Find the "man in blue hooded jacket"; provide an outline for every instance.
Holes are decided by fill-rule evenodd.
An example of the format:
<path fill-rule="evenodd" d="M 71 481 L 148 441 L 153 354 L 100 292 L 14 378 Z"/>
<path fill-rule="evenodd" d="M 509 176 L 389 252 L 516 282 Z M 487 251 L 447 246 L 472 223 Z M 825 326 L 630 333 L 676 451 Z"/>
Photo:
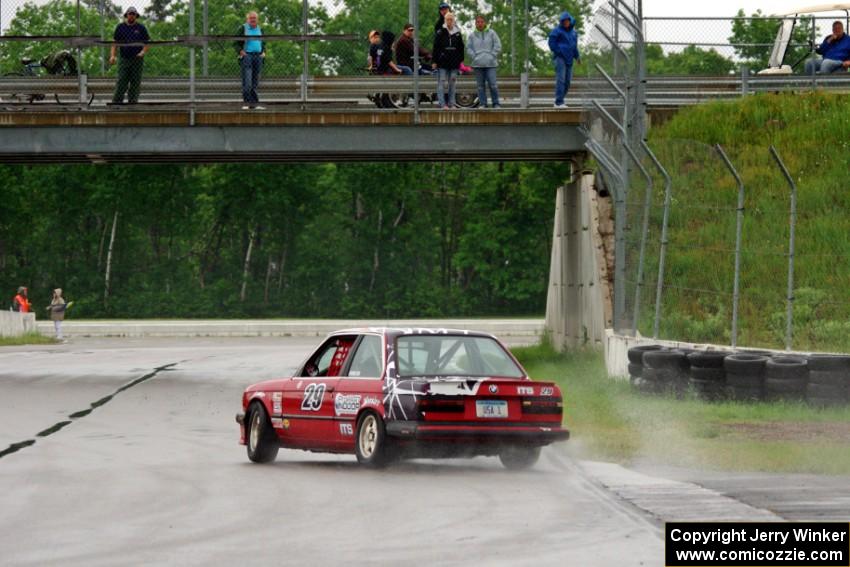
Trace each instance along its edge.
<path fill-rule="evenodd" d="M 548 39 L 548 44 L 553 56 L 556 79 L 555 99 L 554 108 L 566 108 L 564 101 L 569 89 L 573 70 L 573 62 L 580 62 L 580 56 L 578 48 L 578 35 L 575 29 L 575 20 L 570 13 L 565 11 L 560 15 L 559 25 L 550 32 Z"/>
<path fill-rule="evenodd" d="M 832 34 L 825 39 L 818 49 L 816 49 L 816 53 L 822 56 L 822 59 L 813 59 L 806 62 L 806 74 L 812 75 L 816 72 L 822 74 L 830 74 L 837 71 L 850 69 L 850 37 L 845 33 L 842 21 L 835 21 L 832 26 Z"/>

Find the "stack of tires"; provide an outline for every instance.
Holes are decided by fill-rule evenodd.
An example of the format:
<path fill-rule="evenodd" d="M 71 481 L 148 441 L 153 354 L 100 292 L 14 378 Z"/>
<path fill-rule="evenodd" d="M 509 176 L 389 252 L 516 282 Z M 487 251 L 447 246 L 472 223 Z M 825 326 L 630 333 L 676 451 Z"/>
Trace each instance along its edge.
<path fill-rule="evenodd" d="M 662 393 L 671 392 L 681 396 L 687 391 L 688 381 L 688 360 L 686 354 L 679 350 L 650 350 L 643 353 L 643 368 L 642 377 L 645 390 L 652 393 Z"/>
<path fill-rule="evenodd" d="M 740 353 L 727 355 L 724 359 L 723 366 L 725 371 L 726 393 L 731 399 L 739 401 L 756 401 L 764 398 L 765 373 L 768 357 L 758 354 Z"/>
<path fill-rule="evenodd" d="M 631 385 L 639 389 L 644 389 L 643 376 L 644 363 L 643 362 L 643 356 L 645 352 L 659 350 L 663 348 L 659 345 L 639 345 L 628 350 L 628 368 Z"/>
<path fill-rule="evenodd" d="M 821 407 L 828 407 L 846 405 L 850 396 L 850 356 L 820 355 L 811 355 L 808 360 L 808 366 L 809 372 L 806 393 L 807 400 L 810 404 Z"/>
<path fill-rule="evenodd" d="M 689 385 L 692 391 L 701 399 L 712 401 L 723 400 L 726 396 L 726 373 L 724 367 L 724 359 L 730 353 L 719 351 L 695 351 L 687 355 L 689 366 Z"/>
<path fill-rule="evenodd" d="M 765 398 L 772 401 L 805 401 L 809 372 L 807 359 L 791 356 L 778 356 L 768 359 L 766 364 L 765 377 Z"/>

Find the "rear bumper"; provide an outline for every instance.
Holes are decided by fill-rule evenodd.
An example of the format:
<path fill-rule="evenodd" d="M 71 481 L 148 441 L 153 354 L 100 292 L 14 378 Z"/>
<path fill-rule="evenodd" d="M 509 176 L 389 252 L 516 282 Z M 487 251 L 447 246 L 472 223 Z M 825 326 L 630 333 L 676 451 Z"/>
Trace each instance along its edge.
<path fill-rule="evenodd" d="M 474 424 L 466 425 L 452 424 L 448 425 L 428 424 L 412 421 L 389 421 L 386 425 L 386 432 L 388 436 L 401 440 L 467 441 L 511 444 L 515 443 L 545 445 L 556 442 L 569 440 L 570 431 L 560 426 L 514 425 L 482 425 Z"/>

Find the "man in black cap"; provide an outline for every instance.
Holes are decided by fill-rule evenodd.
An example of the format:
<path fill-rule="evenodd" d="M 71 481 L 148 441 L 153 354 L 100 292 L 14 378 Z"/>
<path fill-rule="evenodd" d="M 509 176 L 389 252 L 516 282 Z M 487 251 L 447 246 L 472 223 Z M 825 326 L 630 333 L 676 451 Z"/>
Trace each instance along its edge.
<path fill-rule="evenodd" d="M 439 16 L 434 28 L 436 33 L 443 28 L 445 21 L 445 14 L 451 11 L 450 5 L 445 2 L 441 2 L 438 8 L 439 12 Z"/>
<path fill-rule="evenodd" d="M 131 45 L 120 47 L 120 57 L 118 61 L 118 74 L 112 104 L 122 104 L 126 92 L 128 103 L 133 104 L 138 103 L 143 67 L 144 57 L 149 47 L 148 45 Z M 143 44 L 150 40 L 148 32 L 144 25 L 137 22 L 139 14 L 135 7 L 130 6 L 124 13 L 125 22 L 120 23 L 115 30 L 113 38 L 116 43 Z M 110 65 L 116 63 L 116 56 L 117 44 L 111 46 Z"/>

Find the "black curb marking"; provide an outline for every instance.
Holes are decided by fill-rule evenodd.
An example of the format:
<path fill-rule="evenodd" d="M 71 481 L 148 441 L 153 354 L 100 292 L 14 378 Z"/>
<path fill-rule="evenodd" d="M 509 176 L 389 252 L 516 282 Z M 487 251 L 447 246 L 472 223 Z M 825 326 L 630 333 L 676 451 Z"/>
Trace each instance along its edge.
<path fill-rule="evenodd" d="M 34 435 L 39 438 L 47 437 L 59 431 L 69 425 L 73 423 L 73 420 L 87 416 L 95 409 L 105 405 L 113 399 L 120 393 L 151 379 L 161 372 L 172 370 L 178 363 L 171 363 L 156 368 L 151 372 L 124 385 L 119 388 L 113 393 L 91 403 L 89 408 L 72 413 L 68 416 L 70 419 L 61 421 L 44 430 Z M 24 448 L 32 446 L 36 443 L 36 439 L 28 439 L 23 441 L 11 444 L 5 449 L 0 452 L 0 458 L 16 452 Z"/>

